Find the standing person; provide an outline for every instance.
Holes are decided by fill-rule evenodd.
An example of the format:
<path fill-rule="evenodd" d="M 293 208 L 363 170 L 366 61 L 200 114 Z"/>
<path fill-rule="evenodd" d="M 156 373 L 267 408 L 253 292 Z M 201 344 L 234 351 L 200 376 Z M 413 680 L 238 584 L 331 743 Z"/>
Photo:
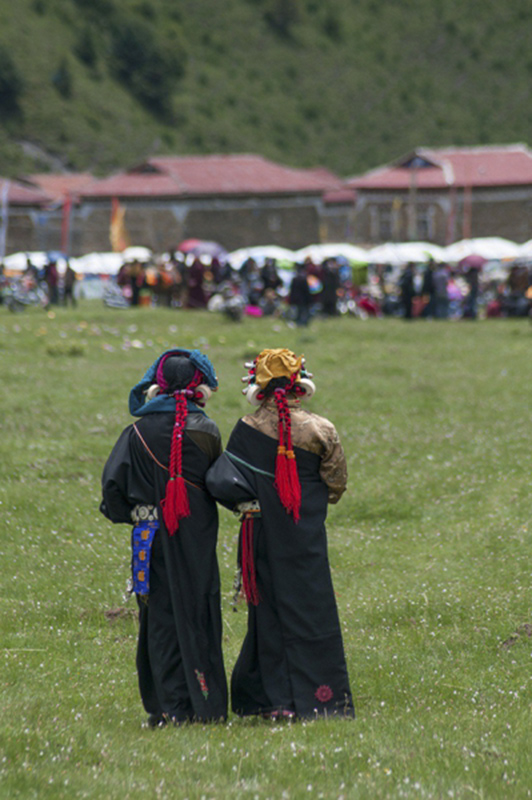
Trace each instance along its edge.
<path fill-rule="evenodd" d="M 399 283 L 401 303 L 404 319 L 408 320 L 412 320 L 412 309 L 413 299 L 415 295 L 414 276 L 414 264 L 408 261 L 400 277 Z"/>
<path fill-rule="evenodd" d="M 132 542 L 133 589 L 138 601 L 140 626 L 137 654 L 137 665 L 140 693 L 151 728 L 164 724 L 225 719 L 227 711 L 227 691 L 221 644 L 220 584 L 216 550 L 218 519 L 216 503 L 205 490 L 205 473 L 221 452 L 221 438 L 217 427 L 200 408 L 217 387 L 216 375 L 208 358 L 197 350 L 168 350 L 158 358 L 130 393 L 129 410 L 139 421 L 127 427 L 118 440 L 104 468 L 102 480 L 103 501 L 99 510 L 114 523 L 133 523 Z"/>
<path fill-rule="evenodd" d="M 434 317 L 435 311 L 435 298 L 434 275 L 435 262 L 431 258 L 426 265 L 423 273 L 421 293 L 426 300 L 421 316 L 425 318 L 430 318 Z"/>
<path fill-rule="evenodd" d="M 74 289 L 77 278 L 77 274 L 68 261 L 67 262 L 64 276 L 63 293 L 63 304 L 67 307 L 69 300 L 73 307 L 76 307 L 77 303 L 74 293 Z"/>
<path fill-rule="evenodd" d="M 52 304 L 58 304 L 59 300 L 59 277 L 56 262 L 54 259 L 50 259 L 44 267 L 44 280 L 47 286 L 49 302 Z"/>
<path fill-rule="evenodd" d="M 140 305 L 140 293 L 145 285 L 145 271 L 142 265 L 138 260 L 134 260 L 129 267 L 128 273 L 129 277 L 129 283 L 131 290 L 131 305 L 136 306 Z"/>
<path fill-rule="evenodd" d="M 447 265 L 444 263 L 439 263 L 434 271 L 433 276 L 435 303 L 435 315 L 436 319 L 447 319 L 449 314 L 449 298 L 448 294 L 449 274 Z"/>
<path fill-rule="evenodd" d="M 312 302 L 312 297 L 307 279 L 305 264 L 298 264 L 296 274 L 292 280 L 289 292 L 289 304 L 296 308 L 296 324 L 299 326 L 307 326 L 310 319 L 310 309 Z"/>
<path fill-rule="evenodd" d="M 333 259 L 323 261 L 322 270 L 322 279 L 323 289 L 321 294 L 322 308 L 323 314 L 327 316 L 334 316 L 338 314 L 337 301 L 338 303 L 338 292 L 340 288 L 340 278 L 338 268 Z"/>
<path fill-rule="evenodd" d="M 347 477 L 346 462 L 337 432 L 330 421 L 301 408 L 300 398 L 313 395 L 315 387 L 304 367 L 303 358 L 286 349 L 263 350 L 249 367 L 247 398 L 258 410 L 238 421 L 226 449 L 207 475 L 207 487 L 220 502 L 241 514 L 239 557 L 243 589 L 248 603 L 248 630 L 231 678 L 232 708 L 240 716 L 261 715 L 271 718 L 311 717 L 337 715 L 353 717 L 354 711 L 327 552 L 326 519 L 328 502 L 336 504 L 345 490 Z"/>
<path fill-rule="evenodd" d="M 195 258 L 193 264 L 189 269 L 187 275 L 188 294 L 187 305 L 188 308 L 205 308 L 207 304 L 207 298 L 204 287 L 204 278 L 205 270 L 200 258 Z"/>
<path fill-rule="evenodd" d="M 260 274 L 262 285 L 262 296 L 264 296 L 268 290 L 272 290 L 276 292 L 282 287 L 283 282 L 278 273 L 276 259 L 272 258 L 267 258 Z"/>
<path fill-rule="evenodd" d="M 477 307 L 479 288 L 479 269 L 476 267 L 470 266 L 465 275 L 465 279 L 468 285 L 469 290 L 464 302 L 464 317 L 475 320 L 477 317 Z"/>

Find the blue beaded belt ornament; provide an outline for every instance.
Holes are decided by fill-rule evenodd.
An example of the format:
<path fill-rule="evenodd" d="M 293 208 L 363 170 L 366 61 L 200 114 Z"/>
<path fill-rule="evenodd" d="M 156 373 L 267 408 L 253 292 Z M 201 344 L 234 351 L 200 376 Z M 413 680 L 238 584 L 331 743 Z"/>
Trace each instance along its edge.
<path fill-rule="evenodd" d="M 155 520 L 153 521 L 144 521 L 134 526 L 132 533 L 132 548 L 133 552 L 132 565 L 133 591 L 138 595 L 149 595 L 149 576 L 151 549 L 154 536 L 159 528 L 159 522 Z"/>

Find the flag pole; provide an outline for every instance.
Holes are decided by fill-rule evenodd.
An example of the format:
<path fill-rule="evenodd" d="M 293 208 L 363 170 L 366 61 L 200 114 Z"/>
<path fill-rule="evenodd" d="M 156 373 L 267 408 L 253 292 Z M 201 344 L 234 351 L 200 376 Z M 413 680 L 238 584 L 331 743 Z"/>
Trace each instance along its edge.
<path fill-rule="evenodd" d="M 8 178 L 3 181 L 0 201 L 1 213 L 0 236 L 0 261 L 2 261 L 6 254 L 8 225 L 9 217 L 9 198 L 10 182 Z"/>

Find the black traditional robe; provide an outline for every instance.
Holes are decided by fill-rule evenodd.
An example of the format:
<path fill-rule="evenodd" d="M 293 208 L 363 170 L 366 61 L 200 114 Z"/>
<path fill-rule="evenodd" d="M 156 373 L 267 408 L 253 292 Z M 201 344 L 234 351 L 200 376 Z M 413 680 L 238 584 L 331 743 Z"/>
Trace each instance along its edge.
<path fill-rule="evenodd" d="M 179 721 L 225 719 L 227 712 L 227 690 L 221 645 L 222 633 L 219 572 L 216 554 L 218 516 L 215 502 L 205 489 L 205 473 L 221 451 L 220 435 L 215 424 L 202 413 L 189 413 L 183 443 L 183 474 L 186 479 L 191 515 L 181 520 L 175 536 L 168 536 L 159 506 L 160 528 L 154 537 L 150 573 L 150 592 L 148 602 L 139 601 L 140 628 L 137 655 L 137 665 L 142 701 L 147 712 L 157 718 L 165 714 Z M 162 412 L 148 414 L 124 430 L 114 448 L 104 469 L 102 481 L 103 497 L 101 512 L 114 522 L 131 524 L 131 509 L 138 504 L 158 506 L 165 493 L 171 436 L 175 418 L 175 413 Z"/>
<path fill-rule="evenodd" d="M 239 716 L 283 710 L 295 712 L 299 717 L 309 718 L 334 714 L 350 716 L 354 713 L 340 627 L 328 560 L 325 522 L 327 511 L 328 489 L 319 474 L 320 456 L 298 447 L 294 448 L 302 492 L 301 517 L 297 525 L 282 506 L 274 486 L 274 477 L 277 441 L 239 420 L 233 431 L 225 452 L 207 473 L 207 488 L 221 503 L 232 509 L 240 502 L 259 499 L 261 517 L 254 519 L 253 549 L 259 601 L 257 605 L 248 604 L 248 631 L 232 675 L 232 708 Z"/>

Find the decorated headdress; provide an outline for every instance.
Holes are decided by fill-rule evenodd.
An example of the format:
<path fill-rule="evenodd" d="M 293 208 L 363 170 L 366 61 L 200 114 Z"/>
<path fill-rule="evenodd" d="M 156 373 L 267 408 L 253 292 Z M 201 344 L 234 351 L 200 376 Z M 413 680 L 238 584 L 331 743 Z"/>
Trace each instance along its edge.
<path fill-rule="evenodd" d="M 130 409 L 133 414 L 143 415 L 152 411 L 165 411 L 175 409 L 175 420 L 172 436 L 169 464 L 169 479 L 167 483 L 165 496 L 161 503 L 164 522 L 169 535 L 174 535 L 178 528 L 180 519 L 191 515 L 186 484 L 182 474 L 182 442 L 189 410 L 195 410 L 195 406 L 203 407 L 218 385 L 217 379 L 211 363 L 205 355 L 196 350 L 174 349 L 165 352 L 149 369 L 142 380 L 130 393 Z M 144 396 L 145 401 L 142 407 L 138 407 L 140 396 Z"/>
<path fill-rule="evenodd" d="M 249 372 L 242 380 L 249 384 L 243 391 L 250 404 L 258 406 L 268 397 L 273 395 L 278 411 L 278 445 L 275 472 L 275 486 L 282 504 L 288 513 L 292 514 L 295 522 L 300 519 L 301 491 L 291 433 L 291 415 L 287 400 L 287 394 L 293 394 L 299 397 L 312 397 L 315 391 L 315 386 L 311 379 L 312 375 L 306 371 L 304 356 L 297 356 L 290 350 L 283 348 L 263 350 L 253 362 L 249 362 L 245 365 Z"/>

